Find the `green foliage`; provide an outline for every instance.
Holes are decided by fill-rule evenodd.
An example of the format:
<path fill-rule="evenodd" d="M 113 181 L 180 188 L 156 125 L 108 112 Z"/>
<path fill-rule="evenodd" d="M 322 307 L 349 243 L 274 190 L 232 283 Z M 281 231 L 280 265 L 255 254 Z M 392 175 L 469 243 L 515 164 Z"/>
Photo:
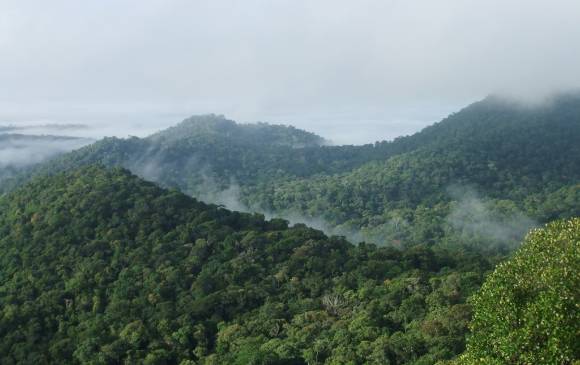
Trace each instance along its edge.
<path fill-rule="evenodd" d="M 580 217 L 571 220 L 554 222 L 542 229 L 535 230 L 530 233 L 522 246 L 509 261 L 501 264 L 487 279 L 481 289 L 471 301 L 474 309 L 474 317 L 470 326 L 473 333 L 469 338 L 467 350 L 457 363 L 463 364 L 571 364 L 580 359 L 580 346 L 577 335 L 580 331 L 580 313 L 578 309 L 580 298 Z"/>
<path fill-rule="evenodd" d="M 488 258 L 464 251 L 452 252 L 422 244 L 406 251 L 366 244 L 355 246 L 338 237 L 330 237 L 303 225 L 290 226 L 281 219 L 266 221 L 261 215 L 230 212 L 215 205 L 206 205 L 176 191 L 163 190 L 124 171 L 92 166 L 39 179 L 0 199 L 0 363 L 64 363 L 231 364 L 424 364 L 451 358 L 464 350 L 464 341 L 471 310 L 465 299 L 476 291 L 493 262 Z"/>
<path fill-rule="evenodd" d="M 310 147 L 318 147 L 325 143 L 324 139 L 313 133 L 301 130 L 291 126 L 273 125 L 265 123 L 247 124 L 238 124 L 220 115 L 210 114 L 190 117 L 177 125 L 152 135 L 147 138 L 160 144 L 169 146 L 186 139 L 190 143 L 194 142 L 201 143 L 224 141 L 234 144 L 260 146 L 258 145 L 284 146 L 297 148 Z"/>
<path fill-rule="evenodd" d="M 215 115 L 192 118 L 175 127 L 146 138 L 108 138 L 20 175 L 12 169 L 0 189 L 13 192 L 0 196 L 0 363 L 298 364 L 432 364 L 464 352 L 466 331 L 474 309 L 466 299 L 478 290 L 485 275 L 534 222 L 579 216 L 580 146 L 580 105 L 578 96 L 562 96 L 546 107 L 525 109 L 489 97 L 412 136 L 366 146 L 324 146 L 322 138 L 295 128 L 262 124 L 241 126 Z M 475 316 L 470 347 L 460 361 L 477 363 L 568 363 L 579 356 L 573 345 L 578 303 L 578 219 L 531 233 L 527 243 L 508 264 L 500 266 L 474 300 Z M 218 205 L 206 205 L 175 190 L 164 190 L 119 168 L 108 169 L 94 164 L 121 166 L 164 187 L 177 188 L 203 200 L 292 217 L 297 215 L 341 235 L 350 233 L 381 245 L 362 243 L 355 247 L 344 239 L 280 219 L 265 220 L 263 215 L 231 212 Z M 32 175 L 43 175 L 20 189 L 12 189 Z"/>
<path fill-rule="evenodd" d="M 513 227 L 524 227 L 518 230 L 505 227 L 483 230 L 484 243 L 518 243 L 534 220 L 542 222 L 577 215 L 580 202 L 578 183 L 580 175 L 580 96 L 574 95 L 557 98 L 550 105 L 534 108 L 527 108 L 490 98 L 474 104 L 405 140 L 393 141 L 394 145 L 412 142 L 413 148 L 385 159 L 370 162 L 352 170 L 335 174 L 324 174 L 281 182 L 267 182 L 245 190 L 243 200 L 249 206 L 258 206 L 267 211 L 298 213 L 309 218 L 321 217 L 333 226 L 359 229 L 365 239 L 380 243 L 398 243 L 415 244 L 427 237 L 434 241 L 482 241 L 477 237 L 462 238 L 465 232 L 444 219 L 454 212 L 454 205 L 461 204 L 473 194 L 465 194 L 466 187 L 483 195 L 487 211 L 492 212 L 503 209 L 505 213 L 493 215 L 495 221 L 514 222 Z M 497 239 L 489 240 L 500 230 L 511 231 Z M 506 217 L 505 205 L 511 205 L 511 215 Z M 529 224 L 520 224 L 524 216 L 530 216 Z M 418 237 L 419 228 L 425 232 Z"/>
<path fill-rule="evenodd" d="M 550 220 L 578 215 L 580 166 L 580 94 L 557 96 L 551 103 L 540 107 L 523 107 L 491 97 L 473 104 L 412 136 L 361 146 L 325 146 L 322 138 L 296 128 L 264 124 L 238 124 L 216 115 L 192 117 L 174 127 L 145 138 L 108 138 L 38 167 L 28 174 L 12 176 L 0 186 L 0 191 L 8 191 L 30 174 L 48 174 L 94 163 L 127 168 L 136 174 L 166 187 L 178 189 L 204 201 L 225 205 L 235 210 L 257 211 L 284 217 L 290 220 L 307 222 L 328 232 L 382 245 L 409 246 L 430 242 L 447 245 L 510 248 L 516 246 L 530 227 Z M 473 194 L 465 194 L 465 190 L 478 191 L 482 216 L 467 216 L 458 211 Z M 477 226 L 473 222 L 487 222 Z"/>

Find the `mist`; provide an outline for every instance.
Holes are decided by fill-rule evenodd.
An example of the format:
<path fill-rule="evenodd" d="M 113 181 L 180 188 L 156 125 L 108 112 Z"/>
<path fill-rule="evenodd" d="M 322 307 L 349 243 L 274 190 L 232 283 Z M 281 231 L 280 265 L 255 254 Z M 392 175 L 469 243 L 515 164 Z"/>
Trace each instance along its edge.
<path fill-rule="evenodd" d="M 192 156 L 181 168 L 188 171 L 195 171 L 199 177 L 193 178 L 187 186 L 179 186 L 181 191 L 206 203 L 219 205 L 229 210 L 250 213 L 258 213 L 264 215 L 265 219 L 280 218 L 288 221 L 290 225 L 299 224 L 305 224 L 310 227 L 320 230 L 329 235 L 343 236 L 353 243 L 357 243 L 364 240 L 363 235 L 357 230 L 339 226 L 334 226 L 322 218 L 309 216 L 297 211 L 272 211 L 261 206 L 248 204 L 243 197 L 243 187 L 238 184 L 234 177 L 230 177 L 228 183 L 219 183 L 212 173 L 213 169 L 210 164 L 200 162 L 196 156 Z M 127 162 L 125 166 L 137 175 L 149 181 L 160 182 L 166 179 L 165 173 L 167 166 L 161 152 L 151 149 L 138 158 Z"/>
<path fill-rule="evenodd" d="M 470 187 L 452 186 L 448 189 L 450 195 L 454 200 L 447 221 L 453 229 L 463 237 L 490 245 L 503 245 L 507 247 L 512 247 L 519 244 L 529 230 L 539 225 L 536 221 L 527 216 L 511 203 L 502 202 L 484 198 L 474 189 Z"/>
<path fill-rule="evenodd" d="M 505 1 L 445 0 L 436 2 L 383 0 L 341 1 L 225 1 L 145 0 L 136 5 L 131 1 L 76 2 L 71 0 L 39 1 L 4 0 L 0 7 L 0 124 L 28 122 L 41 119 L 59 123 L 78 123 L 101 127 L 104 134 L 121 136 L 149 134 L 193 114 L 219 113 L 241 122 L 284 122 L 315 132 L 338 143 L 366 143 L 412 133 L 466 104 L 495 92 L 525 100 L 537 100 L 553 92 L 580 87 L 580 3 L 572 0 L 538 1 Z"/>
<path fill-rule="evenodd" d="M 0 134 L 0 168 L 11 167 L 18 168 L 27 166 L 41 162 L 60 154 L 74 150 L 93 142 L 91 139 L 50 136 L 32 136 L 16 134 Z"/>
<path fill-rule="evenodd" d="M 232 182 L 226 189 L 215 191 L 210 189 L 202 192 L 199 196 L 203 201 L 221 205 L 230 210 L 252 213 L 258 213 L 263 214 L 266 219 L 281 218 L 289 222 L 290 225 L 300 224 L 304 224 L 312 228 L 322 231 L 328 235 L 342 236 L 354 244 L 366 240 L 359 230 L 349 229 L 345 227 L 332 225 L 321 217 L 315 217 L 309 216 L 297 211 L 284 210 L 275 212 L 260 206 L 249 206 L 243 201 L 242 194 L 242 188 L 237 184 Z M 210 180 L 206 186 L 214 186 Z M 377 241 L 379 244 L 384 242 Z"/>

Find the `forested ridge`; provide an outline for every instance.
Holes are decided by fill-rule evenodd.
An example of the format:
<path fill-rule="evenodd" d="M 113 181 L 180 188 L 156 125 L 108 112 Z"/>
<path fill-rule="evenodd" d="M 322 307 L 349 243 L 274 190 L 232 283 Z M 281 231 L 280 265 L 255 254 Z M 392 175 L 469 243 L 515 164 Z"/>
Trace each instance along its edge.
<path fill-rule="evenodd" d="M 528 1 L 423 0 L 293 1 L 172 0 L 120 1 L 0 1 L 0 365 L 580 365 L 580 0 Z"/>
<path fill-rule="evenodd" d="M 402 250 L 363 243 L 356 245 L 299 224 L 291 227 L 283 219 L 265 220 L 261 215 L 229 211 L 219 206 L 202 203 L 175 190 L 164 190 L 121 169 L 92 166 L 37 179 L 0 199 L 0 362 L 10 364 L 52 363 L 93 364 L 429 364 L 452 359 L 465 350 L 467 336 L 469 348 L 456 362 L 463 364 L 534 363 L 569 364 L 580 355 L 575 337 L 578 330 L 578 271 L 580 267 L 580 220 L 551 224 L 546 230 L 535 230 L 510 262 L 500 265 L 477 293 L 487 274 L 503 257 L 468 249 L 451 249 L 425 243 Z M 474 332 L 468 337 L 468 325 Z"/>
<path fill-rule="evenodd" d="M 539 222 L 547 222 L 554 219 L 580 215 L 580 99 L 576 97 L 560 97 L 551 104 L 538 108 L 527 108 L 490 97 L 482 102 L 476 103 L 411 137 L 420 141 L 418 148 L 382 161 L 371 162 L 359 168 L 340 174 L 319 176 L 272 184 L 267 183 L 248 190 L 243 199 L 250 206 L 259 206 L 268 211 L 297 211 L 309 217 L 320 217 L 336 225 L 344 225 L 347 230 L 362 229 L 365 238 L 377 237 L 377 241 L 403 240 L 417 242 L 413 235 L 420 226 L 428 231 L 427 236 L 434 240 L 458 240 L 457 235 L 444 219 L 455 211 L 455 206 L 477 194 L 490 211 L 503 212 L 498 214 L 525 215 Z M 392 222 L 405 221 L 413 232 L 408 232 Z M 441 226 L 450 231 L 442 233 Z"/>
<path fill-rule="evenodd" d="M 576 217 L 580 216 L 580 97 L 567 94 L 541 107 L 530 108 L 489 97 L 412 136 L 363 146 L 329 146 L 321 137 L 290 127 L 263 124 L 241 125 L 217 115 L 192 117 L 177 126 L 145 138 L 108 138 L 3 179 L 0 200 L 0 363 L 145 364 L 427 364 L 450 361 L 460 364 L 570 364 L 579 358 L 577 317 L 580 228 Z M 262 214 L 232 212 L 222 204 L 322 225 L 327 233 L 279 218 L 268 220 Z M 533 231 L 513 255 L 527 231 L 553 221 L 548 227 Z M 363 242 L 352 244 L 344 236 Z"/>
<path fill-rule="evenodd" d="M 214 205 L 207 205 L 178 192 L 161 189 L 122 170 L 93 166 L 37 180 L 0 199 L 0 351 L 2 363 L 73 363 L 224 364 L 407 363 L 428 363 L 452 357 L 462 351 L 471 311 L 465 300 L 480 286 L 484 273 L 493 267 L 494 258 L 467 251 L 451 252 L 422 244 L 406 251 L 366 244 L 355 246 L 338 237 L 327 237 L 321 232 L 302 225 L 291 227 L 284 220 L 265 221 L 261 215 L 231 212 Z"/>
<path fill-rule="evenodd" d="M 167 187 L 177 188 L 204 201 L 225 205 L 235 210 L 256 211 L 314 225 L 330 233 L 345 235 L 355 241 L 363 240 L 379 244 L 410 246 L 427 241 L 451 245 L 516 246 L 529 228 L 556 219 L 580 215 L 580 94 L 560 94 L 542 105 L 528 106 L 491 96 L 466 108 L 411 136 L 360 146 L 328 146 L 320 136 L 291 127 L 264 124 L 239 124 L 217 115 L 191 117 L 174 127 L 145 138 L 108 138 L 39 166 L 3 183 L 1 189 L 7 192 L 32 176 L 52 173 L 95 163 L 124 167 L 138 175 Z"/>
<path fill-rule="evenodd" d="M 176 126 L 144 138 L 135 137 L 124 139 L 113 137 L 103 139 L 93 144 L 26 172 L 11 184 L 5 184 L 1 191 L 8 191 L 33 175 L 51 173 L 98 162 L 110 166 L 122 166 L 142 176 L 167 186 L 176 186 L 194 196 L 206 195 L 207 190 L 218 191 L 225 189 L 234 182 L 243 186 L 256 184 L 261 181 L 274 181 L 349 170 L 381 155 L 373 145 L 357 146 L 326 146 L 323 138 L 292 127 L 262 123 L 254 124 L 237 124 L 218 115 L 192 116 Z"/>

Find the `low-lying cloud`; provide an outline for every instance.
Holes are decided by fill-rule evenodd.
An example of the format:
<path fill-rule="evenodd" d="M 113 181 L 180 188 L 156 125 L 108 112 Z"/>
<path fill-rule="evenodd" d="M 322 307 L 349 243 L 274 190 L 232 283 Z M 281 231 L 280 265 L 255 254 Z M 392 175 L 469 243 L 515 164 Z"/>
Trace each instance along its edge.
<path fill-rule="evenodd" d="M 57 155 L 82 147 L 92 142 L 90 139 L 49 136 L 34 136 L 11 134 L 0 134 L 0 168 L 11 167 L 19 168 L 42 162 Z"/>
<path fill-rule="evenodd" d="M 487 243 L 492 244 L 502 244 L 508 246 L 512 246 L 520 242 L 521 240 L 530 229 L 539 224 L 528 217 L 510 202 L 504 201 L 495 201 L 483 199 L 474 189 L 454 186 L 449 189 L 450 194 L 454 200 L 450 214 L 447 217 L 447 222 L 459 233 L 463 236 Z"/>
<path fill-rule="evenodd" d="M 90 128 L 88 125 L 82 124 L 55 124 L 49 123 L 47 124 L 18 124 L 0 125 L 0 133 L 17 133 L 37 135 L 41 135 L 58 133 L 72 131 L 82 130 L 86 130 Z"/>
<path fill-rule="evenodd" d="M 497 92 L 532 100 L 552 92 L 580 86 L 580 2 L 573 0 L 534 1 L 514 0 L 467 1 L 463 0 L 417 1 L 368 0 L 223 1 L 143 0 L 136 7 L 134 1 L 96 2 L 55 1 L 35 2 L 3 0 L 0 8 L 0 120 L 43 118 L 111 125 L 119 121 L 110 131 L 118 136 L 126 131 L 127 123 L 154 116 L 160 126 L 167 113 L 177 113 L 181 118 L 191 114 L 224 113 L 239 121 L 288 122 L 320 133 L 326 125 L 347 123 L 356 133 L 349 136 L 345 128 L 336 137 L 327 132 L 324 136 L 340 142 L 369 142 L 415 131 L 406 120 L 425 126 L 443 117 L 450 109 L 441 111 L 428 105 L 452 105 L 452 109 Z M 412 110 L 400 118 L 400 107 Z"/>

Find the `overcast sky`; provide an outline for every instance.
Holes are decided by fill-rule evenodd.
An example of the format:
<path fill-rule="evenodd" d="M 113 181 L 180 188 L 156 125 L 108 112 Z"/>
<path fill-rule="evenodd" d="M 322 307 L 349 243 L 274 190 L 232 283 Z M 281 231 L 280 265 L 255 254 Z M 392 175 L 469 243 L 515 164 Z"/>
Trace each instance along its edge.
<path fill-rule="evenodd" d="M 580 87 L 580 0 L 424 0 L 355 0 L 266 0 L 262 1 L 124 0 L 49 1 L 0 0 L 0 123 L 38 122 L 81 123 L 104 127 L 105 134 L 141 134 L 176 123 L 187 115 L 214 112 L 242 122 L 258 121 L 283 122 L 311 130 L 340 142 L 360 143 L 410 133 L 489 93 L 502 92 L 533 100 L 552 91 Z"/>

